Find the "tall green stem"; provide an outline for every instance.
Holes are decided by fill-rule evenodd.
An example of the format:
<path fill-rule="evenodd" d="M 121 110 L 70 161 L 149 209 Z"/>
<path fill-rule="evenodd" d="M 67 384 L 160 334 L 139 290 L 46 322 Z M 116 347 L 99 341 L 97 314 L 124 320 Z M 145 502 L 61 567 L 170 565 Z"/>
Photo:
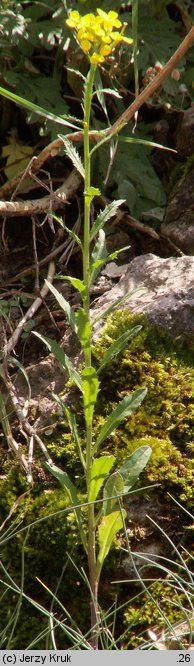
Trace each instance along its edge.
<path fill-rule="evenodd" d="M 83 256 L 83 277 L 85 288 L 85 298 L 84 307 L 88 320 L 90 319 L 90 249 L 90 199 L 88 195 L 91 182 L 91 170 L 90 147 L 89 133 L 92 96 L 94 79 L 96 67 L 97 66 L 91 65 L 86 84 L 84 118 L 84 159 L 85 181 L 84 204 L 84 233 Z M 91 366 L 91 344 L 85 351 L 85 366 Z"/>
<path fill-rule="evenodd" d="M 86 84 L 84 118 L 84 159 L 85 181 L 84 204 L 84 232 L 83 255 L 83 278 L 85 289 L 85 296 L 83 305 L 87 320 L 90 324 L 90 213 L 91 201 L 89 193 L 91 182 L 91 168 L 90 145 L 89 135 L 91 107 L 93 87 L 96 65 L 91 65 Z M 98 633 L 94 628 L 98 621 L 98 583 L 96 573 L 96 556 L 94 506 L 90 505 L 88 508 L 88 556 L 89 576 L 92 596 L 91 603 L 91 645 L 94 649 L 98 649 Z M 92 460 L 92 424 L 88 424 L 86 420 L 86 461 L 87 489 L 88 495 L 90 487 Z M 84 351 L 85 368 L 91 368 L 91 334 L 87 347 Z"/>

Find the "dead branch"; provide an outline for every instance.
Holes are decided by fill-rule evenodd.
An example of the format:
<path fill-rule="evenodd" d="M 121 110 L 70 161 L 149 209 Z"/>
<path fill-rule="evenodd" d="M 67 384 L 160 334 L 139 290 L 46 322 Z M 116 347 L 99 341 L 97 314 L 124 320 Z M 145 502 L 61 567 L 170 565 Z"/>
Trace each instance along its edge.
<path fill-rule="evenodd" d="M 48 195 L 39 199 L 23 201 L 0 201 L 0 215 L 8 217 L 14 217 L 30 215 L 34 216 L 34 215 L 43 213 L 47 210 L 51 210 L 51 195 Z M 77 190 L 82 180 L 80 174 L 74 169 L 63 184 L 56 191 L 52 193 L 52 209 L 53 211 L 63 206 L 74 194 Z"/>

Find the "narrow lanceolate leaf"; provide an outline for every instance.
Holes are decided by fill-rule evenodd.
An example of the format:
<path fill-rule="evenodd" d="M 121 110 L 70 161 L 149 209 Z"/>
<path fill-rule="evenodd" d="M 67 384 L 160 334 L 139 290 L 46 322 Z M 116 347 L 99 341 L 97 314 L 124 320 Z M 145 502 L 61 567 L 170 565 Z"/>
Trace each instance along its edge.
<path fill-rule="evenodd" d="M 99 88 L 99 90 L 98 91 L 94 91 L 93 96 L 98 93 L 104 93 L 112 96 L 119 99 L 122 99 L 122 97 L 115 89 L 107 88 Z"/>
<path fill-rule="evenodd" d="M 96 323 L 103 318 L 105 318 L 109 315 L 123 303 L 139 291 L 143 291 L 144 289 L 142 285 L 142 288 L 138 288 L 133 290 L 130 292 L 128 292 L 121 297 L 117 299 L 98 317 L 94 320 L 94 324 Z"/>
<path fill-rule="evenodd" d="M 126 201 L 123 199 L 119 199 L 121 200 L 114 201 L 107 205 L 104 210 L 100 212 L 95 221 L 91 229 L 90 234 L 90 242 L 104 226 L 105 224 L 108 220 L 116 215 L 118 208 Z"/>
<path fill-rule="evenodd" d="M 101 229 L 99 232 L 98 240 L 96 241 L 92 254 L 92 258 L 90 270 L 91 271 L 90 276 L 90 284 L 92 285 L 95 281 L 107 256 L 106 244 L 106 240 L 104 231 Z"/>
<path fill-rule="evenodd" d="M 110 514 L 103 517 L 102 522 L 99 526 L 98 530 L 99 550 L 97 561 L 97 576 L 99 580 L 99 578 L 104 561 L 110 549 L 116 535 L 119 530 L 123 528 L 123 521 L 126 517 L 126 511 L 123 509 L 119 511 L 115 511 Z"/>
<path fill-rule="evenodd" d="M 88 317 L 86 313 L 83 308 L 79 308 L 75 315 L 76 321 L 77 331 L 77 335 L 80 341 L 83 350 L 85 351 L 90 347 L 91 333 L 91 325 L 89 321 L 88 322 Z"/>
<path fill-rule="evenodd" d="M 121 335 L 118 339 L 111 344 L 109 348 L 105 352 L 100 365 L 98 369 L 98 375 L 101 371 L 112 358 L 122 351 L 125 347 L 128 341 L 133 339 L 140 331 L 142 327 L 143 326 L 139 325 Z"/>
<path fill-rule="evenodd" d="M 86 549 L 86 537 L 83 529 L 82 522 L 81 508 L 77 505 L 79 505 L 76 489 L 74 485 L 66 472 L 62 471 L 61 469 L 54 465 L 50 465 L 46 461 L 45 466 L 48 470 L 54 477 L 58 479 L 66 493 L 70 501 L 71 505 L 76 507 L 74 510 L 82 542 Z"/>
<path fill-rule="evenodd" d="M 62 117 L 56 115 L 48 111 L 36 104 L 31 102 L 20 96 L 0 86 L 0 95 L 8 99 L 25 108 L 30 112 L 35 112 L 36 114 L 41 116 L 56 123 L 72 128 L 76 130 L 80 130 L 80 120 L 76 119 L 75 118 L 75 122 L 79 124 L 77 126 L 70 121 L 70 117 L 64 114 Z"/>
<path fill-rule="evenodd" d="M 102 456 L 101 458 L 95 459 L 92 465 L 91 475 L 90 486 L 88 501 L 91 502 L 95 501 L 101 488 L 115 461 L 115 456 Z"/>
<path fill-rule="evenodd" d="M 53 219 L 55 219 L 60 225 L 76 243 L 80 248 L 81 249 L 83 248 L 82 243 L 80 239 L 74 231 L 68 228 L 65 224 L 63 219 L 58 217 L 57 215 L 52 213 Z"/>
<path fill-rule="evenodd" d="M 85 367 L 82 373 L 82 380 L 83 400 L 86 425 L 91 426 L 93 418 L 93 414 L 99 389 L 99 382 L 97 376 L 96 370 L 92 367 Z"/>
<path fill-rule="evenodd" d="M 56 359 L 59 363 L 68 373 L 70 380 L 74 382 L 82 393 L 82 380 L 80 375 L 74 367 L 72 363 L 68 357 L 64 352 L 64 351 L 55 340 L 49 338 L 37 332 L 33 332 L 34 336 L 35 335 L 45 343 L 49 351 L 54 355 Z"/>
<path fill-rule="evenodd" d="M 103 515 L 107 515 L 118 509 L 118 501 L 116 495 L 121 496 L 124 491 L 124 484 L 123 479 L 119 471 L 116 471 L 108 478 L 104 486 L 103 493 Z"/>
<path fill-rule="evenodd" d="M 63 141 L 64 145 L 64 149 L 66 154 L 72 162 L 74 166 L 81 175 L 84 179 L 85 177 L 85 173 L 83 164 L 79 155 L 75 147 L 72 142 L 68 140 L 65 136 L 61 135 L 58 135 L 61 140 Z"/>
<path fill-rule="evenodd" d="M 119 142 L 124 143 L 129 143 L 134 144 L 145 145 L 151 148 L 158 148 L 163 150 L 167 150 L 174 153 L 177 153 L 177 150 L 158 143 L 153 141 L 149 141 L 148 139 L 138 138 L 131 137 L 119 136 L 118 139 Z"/>
<path fill-rule="evenodd" d="M 98 100 L 101 105 L 105 115 L 108 121 L 108 114 L 107 109 L 105 96 L 104 96 L 102 80 L 100 74 L 98 66 L 96 69 L 94 81 L 95 91 L 93 92 L 93 96 L 96 95 L 97 95 Z"/>
<path fill-rule="evenodd" d="M 138 479 L 140 474 L 143 470 L 147 463 L 152 453 L 152 449 L 148 446 L 142 446 L 135 450 L 125 461 L 119 471 L 123 479 L 124 485 L 124 493 L 131 489 L 135 484 Z"/>
<path fill-rule="evenodd" d="M 66 280 L 67 281 L 81 294 L 82 300 L 84 300 L 85 294 L 85 286 L 82 280 L 72 277 L 64 275 L 62 278 L 62 280 Z M 76 319 L 76 316 L 75 317 Z"/>
<path fill-rule="evenodd" d="M 68 406 L 66 405 L 61 397 L 53 393 L 54 394 L 52 394 L 55 400 L 60 406 L 65 415 L 66 418 L 68 422 L 69 427 L 71 431 L 73 439 L 76 444 L 80 460 L 84 469 L 86 467 L 84 458 L 82 450 L 79 436 L 77 426 L 75 415 L 71 412 Z"/>
<path fill-rule="evenodd" d="M 147 388 L 140 388 L 142 389 L 137 389 L 134 393 L 130 394 L 123 399 L 112 412 L 107 419 L 101 429 L 98 438 L 94 447 L 94 452 L 98 449 L 105 439 L 110 435 L 114 428 L 118 427 L 118 426 L 124 419 L 132 414 L 141 404 L 147 393 Z"/>
<path fill-rule="evenodd" d="M 66 315 L 69 323 L 73 331 L 77 334 L 77 328 L 76 323 L 75 316 L 74 312 L 69 303 L 63 296 L 49 281 L 45 280 L 45 281 L 49 288 L 51 292 L 52 292 L 63 311 Z"/>

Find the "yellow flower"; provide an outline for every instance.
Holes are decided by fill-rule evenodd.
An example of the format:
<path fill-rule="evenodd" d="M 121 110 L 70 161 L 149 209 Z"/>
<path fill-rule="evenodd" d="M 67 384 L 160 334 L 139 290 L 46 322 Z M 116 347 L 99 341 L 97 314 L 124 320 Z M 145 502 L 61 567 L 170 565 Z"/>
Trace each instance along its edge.
<path fill-rule="evenodd" d="M 105 58 L 102 56 L 94 52 L 91 56 L 90 58 L 90 62 L 95 65 L 96 65 L 100 63 L 104 62 Z"/>
<path fill-rule="evenodd" d="M 66 23 L 69 27 L 76 30 L 77 39 L 84 53 L 87 53 L 91 63 L 96 65 L 100 63 L 104 62 L 105 58 L 109 55 L 119 42 L 124 42 L 128 44 L 132 44 L 133 39 L 124 37 L 124 31 L 127 24 L 122 24 L 118 17 L 118 13 L 114 11 L 105 12 L 99 8 L 97 10 L 97 15 L 89 13 L 81 17 L 78 11 L 71 11 Z"/>
<path fill-rule="evenodd" d="M 122 25 L 121 21 L 119 20 L 118 19 L 118 13 L 114 11 L 109 11 L 108 14 L 101 9 L 98 8 L 97 11 L 98 15 L 103 18 L 104 24 L 106 26 L 111 28 L 112 27 L 120 28 Z"/>

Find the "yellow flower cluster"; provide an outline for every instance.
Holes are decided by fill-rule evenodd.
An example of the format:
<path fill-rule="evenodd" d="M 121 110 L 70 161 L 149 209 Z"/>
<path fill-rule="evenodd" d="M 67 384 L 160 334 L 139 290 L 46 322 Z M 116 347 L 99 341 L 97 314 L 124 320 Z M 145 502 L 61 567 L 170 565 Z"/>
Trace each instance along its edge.
<path fill-rule="evenodd" d="M 125 37 L 123 33 L 126 26 L 126 24 L 122 24 L 118 17 L 118 13 L 114 11 L 105 12 L 101 9 L 97 8 L 97 15 L 89 13 L 81 17 L 78 11 L 71 11 L 69 17 L 66 22 L 69 27 L 76 30 L 77 39 L 84 53 L 88 54 L 91 63 L 95 65 L 104 62 L 105 58 L 110 55 L 112 51 L 119 42 L 125 42 L 128 44 L 132 44 L 132 39 Z"/>

